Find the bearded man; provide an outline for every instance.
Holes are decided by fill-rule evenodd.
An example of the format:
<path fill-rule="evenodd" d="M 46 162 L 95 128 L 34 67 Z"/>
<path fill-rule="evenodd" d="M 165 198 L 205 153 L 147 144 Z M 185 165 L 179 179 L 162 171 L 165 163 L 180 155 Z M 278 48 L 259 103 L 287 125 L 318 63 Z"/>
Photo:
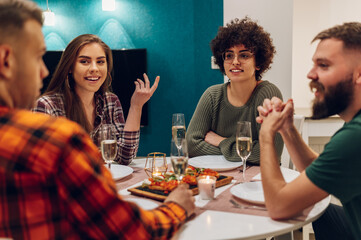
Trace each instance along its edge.
<path fill-rule="evenodd" d="M 331 194 L 339 198 L 343 206 L 330 205 L 325 212 L 313 225 L 316 239 L 361 239 L 361 116 L 361 22 L 350 22 L 330 28 L 318 34 L 313 41 L 319 41 L 317 48 L 312 59 L 314 64 L 307 76 L 311 80 L 310 87 L 314 91 L 315 99 L 313 103 L 313 119 L 319 119 L 338 114 L 345 122 L 344 126 L 334 134 L 322 153 L 318 155 L 304 142 L 293 124 L 293 117 L 294 109 L 292 99 L 284 103 L 279 99 L 275 98 L 265 100 L 262 106 L 258 107 L 259 115 L 256 120 L 262 124 L 259 137 L 260 143 L 260 157 L 262 180 L 266 205 L 270 216 L 274 219 L 286 219 L 296 215 L 306 208 L 316 203 Z M 300 176 L 290 183 L 285 182 L 281 173 L 274 146 L 275 136 L 277 132 L 281 134 L 294 164 L 300 172 Z"/>

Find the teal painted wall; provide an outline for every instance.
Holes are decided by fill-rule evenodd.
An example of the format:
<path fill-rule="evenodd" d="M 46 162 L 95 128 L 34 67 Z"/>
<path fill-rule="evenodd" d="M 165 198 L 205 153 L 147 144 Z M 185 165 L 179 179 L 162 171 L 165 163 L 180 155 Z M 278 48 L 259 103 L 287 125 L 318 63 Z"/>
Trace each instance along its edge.
<path fill-rule="evenodd" d="M 46 41 L 48 50 L 62 50 L 76 36 L 86 33 L 97 34 L 113 49 L 126 48 L 147 48 L 148 74 L 153 81 L 158 74 L 160 78 L 160 83 L 158 88 L 149 103 L 149 125 L 141 129 L 141 136 L 138 156 L 145 156 L 147 153 L 157 151 L 169 153 L 171 134 L 171 118 L 173 113 L 180 112 L 184 113 L 188 125 L 198 101 L 205 89 L 211 85 L 223 82 L 223 75 L 217 70 L 212 70 L 210 66 L 211 51 L 209 45 L 210 40 L 215 37 L 219 26 L 223 25 L 223 1 L 219 0 L 116 0 L 116 10 L 112 12 L 103 12 L 101 8 L 101 0 L 84 0 L 80 1 L 68 0 L 55 1 L 49 0 L 49 7 L 56 15 L 56 26 L 44 26 L 43 31 Z M 35 0 L 42 8 L 46 10 L 46 0 Z"/>

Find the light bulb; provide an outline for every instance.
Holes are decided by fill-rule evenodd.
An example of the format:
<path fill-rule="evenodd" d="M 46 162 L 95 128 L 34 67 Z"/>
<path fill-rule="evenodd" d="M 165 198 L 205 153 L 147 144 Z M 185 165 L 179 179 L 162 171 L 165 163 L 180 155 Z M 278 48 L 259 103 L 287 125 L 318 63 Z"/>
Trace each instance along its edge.
<path fill-rule="evenodd" d="M 55 24 L 55 14 L 48 9 L 48 10 L 43 11 L 44 19 L 44 26 L 54 26 Z"/>
<path fill-rule="evenodd" d="M 115 0 L 102 0 L 102 10 L 105 11 L 114 11 L 115 9 Z"/>

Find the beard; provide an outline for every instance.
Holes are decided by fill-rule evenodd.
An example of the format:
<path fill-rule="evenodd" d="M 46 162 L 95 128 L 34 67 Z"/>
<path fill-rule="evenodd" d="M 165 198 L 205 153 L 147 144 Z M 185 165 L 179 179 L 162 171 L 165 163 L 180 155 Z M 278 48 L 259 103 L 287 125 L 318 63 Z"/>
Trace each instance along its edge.
<path fill-rule="evenodd" d="M 348 107 L 354 95 L 352 73 L 348 77 L 336 84 L 325 89 L 325 88 L 321 83 L 314 81 L 310 82 L 311 91 L 314 87 L 319 91 L 324 94 L 324 100 L 319 100 L 316 98 L 313 100 L 312 113 L 311 119 L 321 119 L 326 118 L 333 115 L 341 113 Z"/>

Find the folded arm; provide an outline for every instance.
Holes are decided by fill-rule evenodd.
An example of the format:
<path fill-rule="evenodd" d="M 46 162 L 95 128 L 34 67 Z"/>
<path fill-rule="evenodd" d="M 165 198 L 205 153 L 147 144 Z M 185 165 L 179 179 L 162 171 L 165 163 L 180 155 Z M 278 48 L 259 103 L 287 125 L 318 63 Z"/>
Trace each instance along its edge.
<path fill-rule="evenodd" d="M 211 118 L 213 109 L 212 102 L 210 95 L 205 93 L 200 99 L 195 111 L 189 124 L 188 128 L 186 132 L 186 138 L 188 145 L 189 156 L 194 157 L 204 155 L 220 155 L 222 154 L 218 146 L 215 146 L 215 144 L 210 144 L 218 141 L 219 135 L 210 134 L 207 138 L 206 136 L 210 131 L 212 127 L 212 120 Z"/>

